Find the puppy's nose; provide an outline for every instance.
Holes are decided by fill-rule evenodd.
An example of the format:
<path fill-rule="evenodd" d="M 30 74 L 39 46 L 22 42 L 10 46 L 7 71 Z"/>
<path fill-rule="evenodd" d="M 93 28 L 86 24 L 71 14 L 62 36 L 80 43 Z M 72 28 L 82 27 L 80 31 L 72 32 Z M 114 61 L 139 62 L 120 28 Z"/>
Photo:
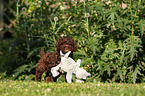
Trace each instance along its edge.
<path fill-rule="evenodd" d="M 65 46 L 64 51 L 67 52 L 72 50 L 68 47 L 70 46 Z"/>
<path fill-rule="evenodd" d="M 66 45 L 65 50 L 69 50 L 69 47 L 67 46 Z"/>

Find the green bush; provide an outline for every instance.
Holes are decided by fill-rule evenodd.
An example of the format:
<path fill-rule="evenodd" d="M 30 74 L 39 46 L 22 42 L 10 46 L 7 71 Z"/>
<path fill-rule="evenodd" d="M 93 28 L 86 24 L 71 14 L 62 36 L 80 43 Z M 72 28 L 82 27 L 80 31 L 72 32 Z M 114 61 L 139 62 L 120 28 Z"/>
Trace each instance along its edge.
<path fill-rule="evenodd" d="M 10 46 L 9 48 L 10 44 L 8 41 L 4 40 L 2 41 L 0 41 L 0 79 L 3 78 L 5 78 L 6 74 L 7 64 L 9 64 L 9 61 L 7 61 L 11 58 L 9 56 L 9 52 Z"/>
<path fill-rule="evenodd" d="M 14 29 L 16 38 L 11 49 L 11 57 L 13 57 L 11 62 L 11 66 L 9 67 L 8 74 L 13 73 L 15 78 L 21 79 L 25 79 L 30 76 L 30 77 L 34 78 L 35 72 L 36 64 L 40 58 L 39 51 L 42 47 L 42 46 L 46 46 L 47 52 L 51 52 L 55 50 L 54 45 L 57 39 L 62 35 L 67 35 L 75 39 L 78 45 L 78 51 L 74 54 L 75 60 L 79 58 L 83 60 L 81 66 L 91 73 L 92 75 L 91 79 L 102 81 L 117 82 L 133 82 L 133 83 L 145 81 L 145 45 L 145 37 L 144 33 L 145 29 L 145 8 L 143 0 L 126 0 L 122 1 L 112 0 L 107 1 L 105 0 L 98 0 L 94 1 L 90 0 L 75 1 L 59 0 L 38 0 L 34 1 L 32 0 L 27 3 L 29 6 L 24 7 L 25 3 L 21 2 L 18 2 L 20 11 L 18 16 L 18 20 L 16 28 Z"/>

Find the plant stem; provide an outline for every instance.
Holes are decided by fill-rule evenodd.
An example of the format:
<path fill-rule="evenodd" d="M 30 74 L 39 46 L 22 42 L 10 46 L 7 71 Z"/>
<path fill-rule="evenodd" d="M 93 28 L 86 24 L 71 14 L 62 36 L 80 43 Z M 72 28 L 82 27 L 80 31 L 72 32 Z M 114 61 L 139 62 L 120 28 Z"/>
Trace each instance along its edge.
<path fill-rule="evenodd" d="M 133 13 L 131 7 L 132 9 L 132 3 L 131 5 L 132 1 L 133 0 L 130 0 L 130 9 L 131 15 L 132 27 L 132 36 L 134 34 L 134 30 L 133 26 L 134 24 L 133 17 Z"/>
<path fill-rule="evenodd" d="M 87 16 L 87 22 L 86 27 L 88 28 L 86 28 L 88 35 L 88 39 L 90 36 L 89 27 L 88 18 Z"/>
<path fill-rule="evenodd" d="M 141 0 L 139 0 L 138 6 L 139 5 L 141 4 Z"/>
<path fill-rule="evenodd" d="M 18 14 L 19 14 L 19 6 L 18 1 L 16 6 L 17 10 L 17 15 L 16 18 L 19 26 Z"/>
<path fill-rule="evenodd" d="M 54 32 L 53 39 L 55 43 L 56 41 L 55 35 L 58 33 L 55 32 L 56 24 L 56 20 L 55 23 L 53 27 L 53 34 Z"/>
<path fill-rule="evenodd" d="M 133 28 L 134 22 L 132 22 L 132 35 L 134 35 L 134 26 Z"/>

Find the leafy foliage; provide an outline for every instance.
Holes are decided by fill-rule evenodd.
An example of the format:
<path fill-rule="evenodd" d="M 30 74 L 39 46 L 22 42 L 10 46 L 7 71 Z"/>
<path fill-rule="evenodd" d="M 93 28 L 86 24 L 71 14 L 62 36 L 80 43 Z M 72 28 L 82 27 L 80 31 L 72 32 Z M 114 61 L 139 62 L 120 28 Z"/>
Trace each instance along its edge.
<path fill-rule="evenodd" d="M 16 38 L 11 47 L 10 54 L 11 57 L 10 66 L 7 73 L 11 76 L 10 72 L 15 74 L 14 78 L 26 77 L 27 76 L 35 75 L 35 67 L 40 57 L 39 52 L 42 46 L 46 46 L 47 50 L 46 52 L 51 52 L 55 50 L 54 46 L 56 39 L 62 35 L 68 35 L 74 39 L 75 39 L 78 45 L 78 51 L 74 55 L 75 59 L 81 58 L 83 62 L 81 66 L 92 74 L 91 80 L 96 79 L 100 81 L 119 82 L 134 82 L 132 83 L 140 82 L 144 82 L 145 78 L 145 54 L 144 56 L 145 50 L 145 37 L 144 33 L 145 29 L 145 8 L 143 0 L 127 0 L 123 1 L 109 0 L 110 1 L 102 0 L 98 0 L 94 1 L 90 0 L 75 1 L 61 0 L 30 0 L 24 8 L 25 3 L 21 1 L 17 3 L 20 4 L 19 9 L 24 9 L 19 12 L 17 25 L 15 29 L 14 28 Z"/>

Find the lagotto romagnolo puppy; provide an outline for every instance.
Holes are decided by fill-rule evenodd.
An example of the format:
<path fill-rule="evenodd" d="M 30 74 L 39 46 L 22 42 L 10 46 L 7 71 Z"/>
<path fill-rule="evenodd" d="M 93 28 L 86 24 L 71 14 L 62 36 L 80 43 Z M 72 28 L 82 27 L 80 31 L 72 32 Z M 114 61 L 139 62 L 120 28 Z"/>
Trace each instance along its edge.
<path fill-rule="evenodd" d="M 60 76 L 54 77 L 52 76 L 51 72 L 51 68 L 58 65 L 59 64 L 61 59 L 60 58 L 60 50 L 61 50 L 65 53 L 69 51 L 71 51 L 71 54 L 69 55 L 72 59 L 73 57 L 73 52 L 77 50 L 77 45 L 75 41 L 71 38 L 67 36 L 63 36 L 63 37 L 57 39 L 55 46 L 56 47 L 56 51 L 49 53 L 45 53 L 44 50 L 45 47 L 42 48 L 40 52 L 41 57 L 38 63 L 37 62 L 36 75 L 35 80 L 37 81 L 41 81 L 41 75 L 45 72 L 46 72 L 45 81 L 48 82 L 54 82 L 58 80 L 56 79 Z"/>
<path fill-rule="evenodd" d="M 90 76 L 92 75 L 85 70 L 86 69 L 80 68 L 81 61 L 79 58 L 76 63 L 72 58 L 68 57 L 71 52 L 72 51 L 70 51 L 65 54 L 64 55 L 60 49 L 60 51 L 61 60 L 60 64 L 55 67 L 53 67 L 51 68 L 51 72 L 54 78 L 55 77 L 59 75 L 58 69 L 59 70 L 61 67 L 61 71 L 62 70 L 67 73 L 66 76 L 66 81 L 69 83 L 71 83 L 72 77 L 73 72 L 75 75 L 76 73 L 76 79 L 77 77 L 76 82 L 81 82 L 79 83 L 85 82 L 82 80 L 84 80 L 88 77 L 86 76 Z"/>

